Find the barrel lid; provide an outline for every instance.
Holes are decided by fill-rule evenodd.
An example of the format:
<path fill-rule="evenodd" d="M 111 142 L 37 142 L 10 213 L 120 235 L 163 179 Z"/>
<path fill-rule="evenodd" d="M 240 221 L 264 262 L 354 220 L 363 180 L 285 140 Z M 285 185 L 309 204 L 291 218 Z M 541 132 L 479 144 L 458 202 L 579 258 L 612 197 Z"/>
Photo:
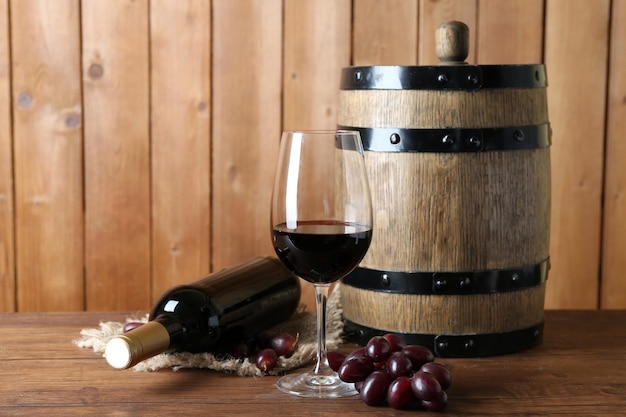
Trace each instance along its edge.
<path fill-rule="evenodd" d="M 436 66 L 354 66 L 343 68 L 341 76 L 341 90 L 371 89 L 448 90 L 472 90 L 496 88 L 542 88 L 547 85 L 545 67 L 541 64 L 515 65 L 469 65 L 465 62 L 469 48 L 469 28 L 462 22 L 453 21 L 440 24 L 436 33 L 436 50 L 441 64 Z"/>

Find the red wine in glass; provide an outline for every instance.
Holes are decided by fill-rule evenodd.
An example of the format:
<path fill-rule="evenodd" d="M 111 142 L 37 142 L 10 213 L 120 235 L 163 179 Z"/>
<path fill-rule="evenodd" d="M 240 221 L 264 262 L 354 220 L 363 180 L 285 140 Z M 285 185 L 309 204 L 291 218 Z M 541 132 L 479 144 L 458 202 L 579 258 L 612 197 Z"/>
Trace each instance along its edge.
<path fill-rule="evenodd" d="M 345 276 L 355 268 L 364 256 L 369 246 L 372 235 L 371 227 L 348 222 L 334 221 L 303 221 L 295 223 L 295 228 L 288 228 L 286 222 L 273 227 L 273 243 L 276 253 L 284 264 L 289 269 L 296 275 L 312 283 L 331 283 Z"/>

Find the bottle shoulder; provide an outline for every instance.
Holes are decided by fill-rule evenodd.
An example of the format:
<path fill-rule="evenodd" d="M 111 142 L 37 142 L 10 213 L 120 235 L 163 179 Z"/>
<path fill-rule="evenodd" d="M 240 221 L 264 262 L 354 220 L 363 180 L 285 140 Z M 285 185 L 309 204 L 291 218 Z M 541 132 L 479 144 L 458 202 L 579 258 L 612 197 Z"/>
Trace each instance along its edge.
<path fill-rule="evenodd" d="M 197 314 L 201 312 L 205 314 L 211 314 L 210 296 L 198 289 L 188 285 L 181 285 L 173 288 L 161 297 L 154 305 L 150 314 L 151 319 L 161 314 L 167 313 L 177 315 L 184 315 Z"/>

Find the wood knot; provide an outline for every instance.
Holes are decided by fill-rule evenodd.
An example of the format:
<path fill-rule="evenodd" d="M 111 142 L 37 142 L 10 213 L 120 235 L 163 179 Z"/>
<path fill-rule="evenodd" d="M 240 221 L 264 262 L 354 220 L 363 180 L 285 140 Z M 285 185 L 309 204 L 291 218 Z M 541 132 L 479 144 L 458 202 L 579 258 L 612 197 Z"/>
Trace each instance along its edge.
<path fill-rule="evenodd" d="M 102 65 L 95 63 L 89 66 L 88 70 L 88 74 L 91 79 L 95 80 L 99 79 L 103 77 L 104 70 L 102 66 Z"/>

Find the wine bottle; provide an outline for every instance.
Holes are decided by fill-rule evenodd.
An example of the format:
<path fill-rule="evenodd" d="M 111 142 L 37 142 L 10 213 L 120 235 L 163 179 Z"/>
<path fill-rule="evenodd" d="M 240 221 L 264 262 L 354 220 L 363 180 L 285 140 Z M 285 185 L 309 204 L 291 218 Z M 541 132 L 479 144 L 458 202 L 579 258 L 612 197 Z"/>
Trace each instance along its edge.
<path fill-rule="evenodd" d="M 115 336 L 106 344 L 105 357 L 110 366 L 120 369 L 127 369 L 146 359 L 164 352 L 186 351 L 194 353 L 201 352 L 216 352 L 231 344 L 249 339 L 260 332 L 289 318 L 298 306 L 300 295 L 300 283 L 276 258 L 258 257 L 236 266 L 217 272 L 190 284 L 177 286 L 167 291 L 153 307 L 147 323 L 126 333 Z"/>

